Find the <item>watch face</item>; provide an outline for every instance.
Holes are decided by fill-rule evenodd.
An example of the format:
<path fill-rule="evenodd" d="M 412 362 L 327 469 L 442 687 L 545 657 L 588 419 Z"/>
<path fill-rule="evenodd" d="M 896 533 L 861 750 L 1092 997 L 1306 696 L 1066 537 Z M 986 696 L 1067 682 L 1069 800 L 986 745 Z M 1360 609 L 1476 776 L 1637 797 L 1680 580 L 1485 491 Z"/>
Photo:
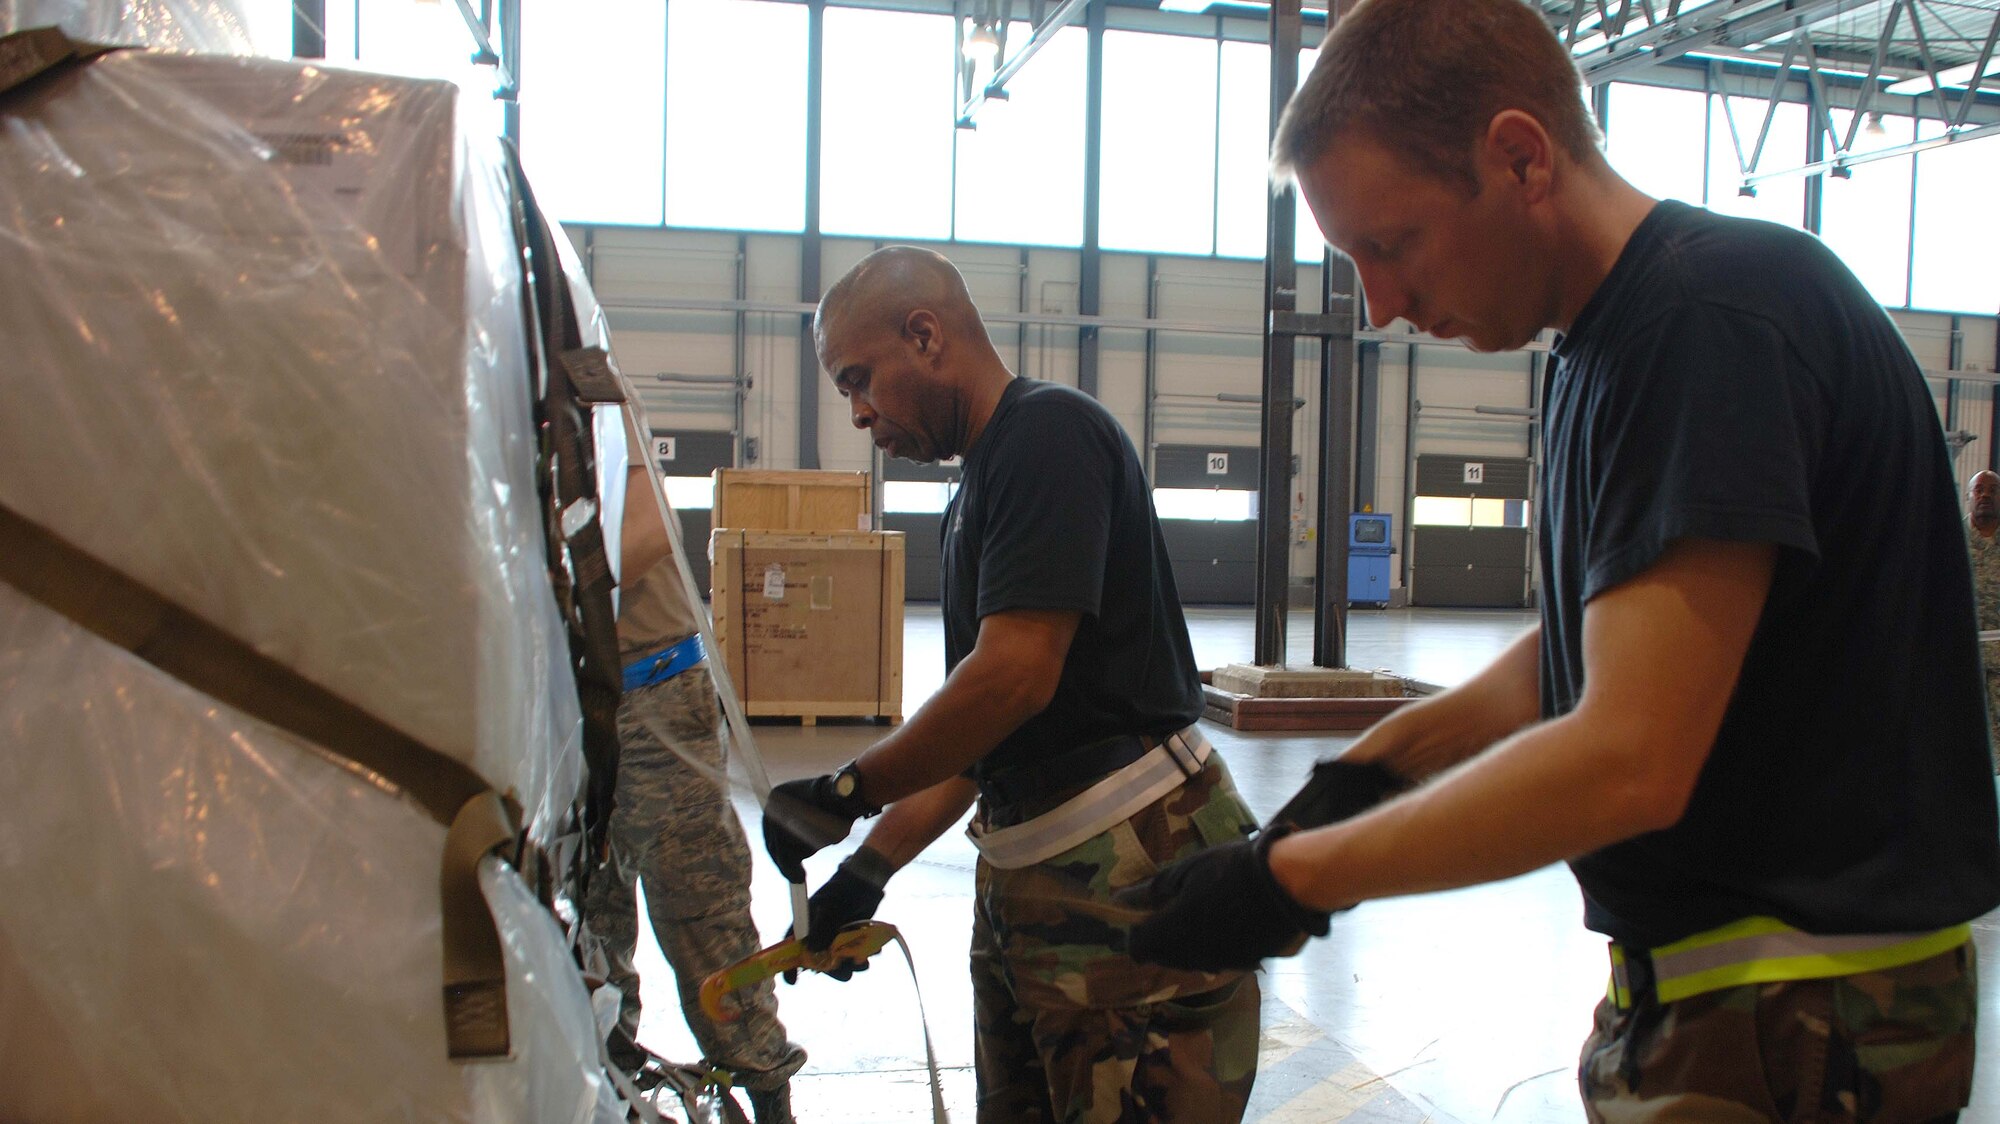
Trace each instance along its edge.
<path fill-rule="evenodd" d="M 851 771 L 844 770 L 835 774 L 834 780 L 836 793 L 843 798 L 853 796 L 857 790 L 858 786 L 857 779 Z"/>

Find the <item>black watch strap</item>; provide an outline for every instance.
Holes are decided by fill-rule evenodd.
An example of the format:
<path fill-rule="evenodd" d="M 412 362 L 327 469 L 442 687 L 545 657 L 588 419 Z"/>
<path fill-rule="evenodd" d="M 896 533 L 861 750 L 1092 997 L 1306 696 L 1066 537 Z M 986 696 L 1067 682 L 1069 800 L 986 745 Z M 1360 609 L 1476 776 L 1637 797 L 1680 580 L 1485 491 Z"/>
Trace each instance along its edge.
<path fill-rule="evenodd" d="M 880 814 L 881 808 L 868 802 L 861 792 L 862 777 L 855 761 L 850 761 L 842 766 L 831 775 L 831 791 L 856 818 L 867 818 Z"/>

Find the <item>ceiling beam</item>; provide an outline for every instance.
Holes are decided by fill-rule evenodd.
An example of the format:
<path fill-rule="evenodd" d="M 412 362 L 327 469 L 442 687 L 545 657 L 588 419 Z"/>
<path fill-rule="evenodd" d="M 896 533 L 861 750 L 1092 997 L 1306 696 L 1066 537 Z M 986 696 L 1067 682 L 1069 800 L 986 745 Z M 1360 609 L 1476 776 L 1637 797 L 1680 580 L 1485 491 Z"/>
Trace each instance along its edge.
<path fill-rule="evenodd" d="M 1717 0 L 1614 38 L 1601 46 L 1577 56 L 1576 63 L 1587 84 L 1600 85 L 1706 47 L 1723 46 L 1740 47 L 1777 38 L 1800 29 L 1840 7 L 1847 0 Z"/>

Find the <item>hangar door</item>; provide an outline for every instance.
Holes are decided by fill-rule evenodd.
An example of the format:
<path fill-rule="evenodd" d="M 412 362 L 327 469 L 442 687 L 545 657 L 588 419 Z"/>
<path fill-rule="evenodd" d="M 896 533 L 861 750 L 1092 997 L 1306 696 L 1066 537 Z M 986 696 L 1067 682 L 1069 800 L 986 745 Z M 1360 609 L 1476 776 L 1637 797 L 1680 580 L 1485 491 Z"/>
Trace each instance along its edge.
<path fill-rule="evenodd" d="M 1154 500 L 1179 597 L 1183 603 L 1194 605 L 1247 605 L 1254 604 L 1257 538 L 1257 493 L 1262 451 L 1257 446 L 1191 445 L 1160 444 L 1155 447 L 1153 476 Z"/>
<path fill-rule="evenodd" d="M 714 469 L 734 466 L 735 442 L 732 432 L 656 428 L 652 430 L 653 457 L 663 478 L 668 500 L 678 515 L 694 581 L 705 594 L 710 588 L 710 562 L 708 549 L 712 520 Z"/>
<path fill-rule="evenodd" d="M 1532 463 L 1524 458 L 1467 457 L 1451 455 L 1419 455 L 1411 517 L 1413 539 L 1410 563 L 1410 603 L 1417 606 L 1518 608 L 1527 605 L 1530 567 L 1528 526 Z"/>

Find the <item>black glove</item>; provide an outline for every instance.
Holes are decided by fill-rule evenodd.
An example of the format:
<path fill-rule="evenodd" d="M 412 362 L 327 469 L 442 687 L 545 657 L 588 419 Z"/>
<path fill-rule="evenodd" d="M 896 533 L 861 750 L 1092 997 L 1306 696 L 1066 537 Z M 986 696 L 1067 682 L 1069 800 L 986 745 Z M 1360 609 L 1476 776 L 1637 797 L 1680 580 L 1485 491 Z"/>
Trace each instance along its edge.
<path fill-rule="evenodd" d="M 1211 971 L 1255 969 L 1264 958 L 1295 952 L 1307 936 L 1324 936 L 1329 931 L 1331 914 L 1300 905 L 1279 886 L 1270 869 L 1268 855 L 1272 844 L 1292 830 L 1282 823 L 1264 832 L 1258 839 L 1212 847 L 1166 868 L 1149 880 L 1118 893 L 1119 904 L 1156 911 L 1131 929 L 1128 950 L 1134 960 L 1183 969 Z"/>
<path fill-rule="evenodd" d="M 836 773 L 790 781 L 773 787 L 764 810 L 762 828 L 768 854 L 789 882 L 804 882 L 803 861 L 825 847 L 845 839 L 856 819 L 877 814 L 880 810 L 860 796 L 856 782 L 846 796 L 839 792 L 844 777 L 857 777 L 851 763 Z"/>
<path fill-rule="evenodd" d="M 1354 763 L 1333 759 L 1316 762 L 1307 783 L 1270 819 L 1270 828 L 1283 824 L 1299 830 L 1311 829 L 1356 816 L 1410 787 L 1407 781 L 1377 762 Z"/>
<path fill-rule="evenodd" d="M 809 903 L 809 932 L 804 942 L 807 949 L 821 953 L 829 948 L 840 930 L 851 924 L 872 918 L 884 895 L 884 886 L 895 870 L 881 854 L 864 845 L 842 863 L 836 871 L 811 897 Z M 842 982 L 868 967 L 866 961 L 847 961 L 824 973 Z M 796 974 L 795 970 L 786 972 L 786 982 L 795 982 Z"/>

